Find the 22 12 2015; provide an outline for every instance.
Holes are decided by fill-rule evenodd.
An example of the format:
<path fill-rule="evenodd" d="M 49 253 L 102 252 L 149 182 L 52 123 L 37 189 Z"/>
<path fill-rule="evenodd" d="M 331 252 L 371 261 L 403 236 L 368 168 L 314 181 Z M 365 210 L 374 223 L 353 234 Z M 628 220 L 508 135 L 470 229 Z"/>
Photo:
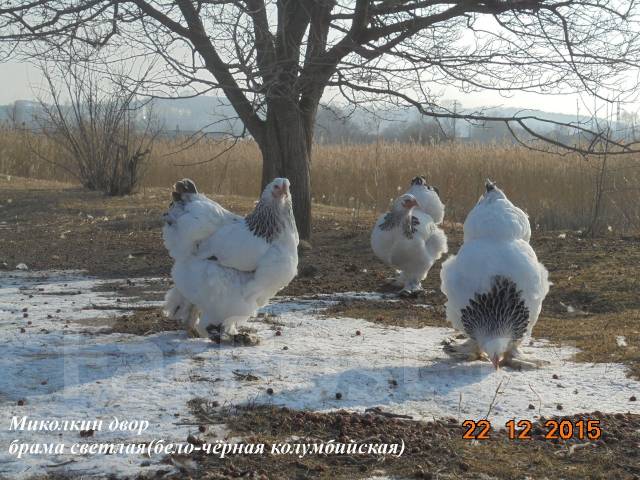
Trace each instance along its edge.
<path fill-rule="evenodd" d="M 555 439 L 567 440 L 573 438 L 584 440 L 586 439 L 594 441 L 599 439 L 602 435 L 602 431 L 599 420 L 587 419 L 572 420 L 566 419 L 552 419 L 544 422 L 543 427 L 542 438 L 546 440 L 557 440 Z M 469 440 L 486 440 L 490 438 L 490 434 L 493 429 L 490 421 L 486 420 L 466 420 L 461 424 L 465 429 L 462 438 Z M 511 419 L 505 423 L 506 432 L 509 439 L 516 440 L 528 440 L 532 439 L 533 422 L 529 420 L 515 420 Z"/>

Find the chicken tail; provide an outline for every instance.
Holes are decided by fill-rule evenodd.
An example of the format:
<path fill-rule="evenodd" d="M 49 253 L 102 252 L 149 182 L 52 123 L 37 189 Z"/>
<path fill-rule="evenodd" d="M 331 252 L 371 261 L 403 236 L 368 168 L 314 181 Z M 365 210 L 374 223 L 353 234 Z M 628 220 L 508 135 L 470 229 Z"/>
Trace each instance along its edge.
<path fill-rule="evenodd" d="M 427 239 L 425 243 L 427 251 L 431 257 L 435 260 L 439 259 L 443 253 L 447 253 L 448 249 L 447 238 L 443 230 L 436 227 L 432 235 Z"/>
<path fill-rule="evenodd" d="M 470 300 L 469 304 L 462 310 L 461 320 L 467 334 L 472 338 L 477 339 L 481 337 L 489 338 L 506 337 L 516 340 L 520 340 L 526 332 L 530 316 L 529 311 L 522 296 L 522 292 L 511 279 L 501 276 L 495 276 L 492 281 L 492 287 L 488 292 L 480 294 L 476 293 L 475 298 Z"/>

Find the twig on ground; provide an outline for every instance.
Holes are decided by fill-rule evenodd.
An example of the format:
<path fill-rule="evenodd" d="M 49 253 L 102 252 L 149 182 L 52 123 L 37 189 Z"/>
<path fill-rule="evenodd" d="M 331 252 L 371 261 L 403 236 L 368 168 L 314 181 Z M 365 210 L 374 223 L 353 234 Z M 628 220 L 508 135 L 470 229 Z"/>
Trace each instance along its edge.
<path fill-rule="evenodd" d="M 401 414 L 397 414 L 383 411 L 380 407 L 371 407 L 373 408 L 369 408 L 365 409 L 365 413 L 372 413 L 389 418 L 394 418 L 411 419 L 412 421 L 413 417 L 412 416 Z"/>
<path fill-rule="evenodd" d="M 584 442 L 586 443 L 581 443 L 570 445 L 565 445 L 566 448 L 559 450 L 555 451 L 554 454 L 558 456 L 563 455 L 570 456 L 574 454 L 575 450 L 584 448 L 590 446 L 594 445 L 593 444 L 592 442 Z"/>
<path fill-rule="evenodd" d="M 537 396 L 539 404 L 538 407 L 538 415 L 541 415 L 542 399 L 540 395 L 535 391 L 530 383 L 529 382 L 529 387 L 533 393 Z"/>
<path fill-rule="evenodd" d="M 489 408 L 487 413 L 484 418 L 487 420 L 495 404 L 495 402 L 500 392 L 499 391 L 502 385 L 504 380 L 502 379 L 501 379 L 494 393 L 494 395 L 489 405 Z"/>
<path fill-rule="evenodd" d="M 251 381 L 255 381 L 259 380 L 259 377 L 248 372 L 243 372 L 236 370 L 232 372 L 235 377 L 241 380 Z"/>
<path fill-rule="evenodd" d="M 75 458 L 61 463 L 55 464 L 47 465 L 47 468 L 56 468 L 62 466 L 63 466 L 76 462 Z"/>

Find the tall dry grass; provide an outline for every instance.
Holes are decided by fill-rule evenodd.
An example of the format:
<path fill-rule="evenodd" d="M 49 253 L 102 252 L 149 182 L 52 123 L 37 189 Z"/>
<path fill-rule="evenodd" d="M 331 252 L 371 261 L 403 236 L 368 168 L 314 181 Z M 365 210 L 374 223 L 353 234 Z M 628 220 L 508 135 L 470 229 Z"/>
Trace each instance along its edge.
<path fill-rule="evenodd" d="M 490 178 L 498 182 L 514 202 L 528 212 L 533 226 L 546 229 L 587 229 L 592 222 L 595 194 L 603 160 L 597 158 L 585 159 L 575 156 L 559 156 L 530 151 L 522 147 L 507 145 L 472 145 L 461 143 L 430 146 L 382 142 L 368 145 L 319 145 L 315 147 L 312 165 L 313 198 L 315 202 L 348 207 L 358 210 L 385 211 L 391 199 L 406 189 L 411 178 L 417 174 L 425 175 L 430 183 L 439 187 L 443 200 L 447 206 L 447 219 L 461 222 L 483 191 L 484 179 Z M 241 141 L 228 151 L 229 143 L 205 139 L 186 149 L 179 140 L 162 139 L 156 142 L 142 183 L 143 187 L 169 187 L 177 178 L 190 177 L 206 192 L 256 196 L 260 188 L 261 162 L 258 148 L 253 141 Z M 640 157 L 609 157 L 603 183 L 603 193 L 597 227 L 601 232 L 609 227 L 619 231 L 637 230 L 640 226 Z M 45 161 L 41 157 L 56 158 L 55 148 L 38 135 L 13 131 L 0 132 L 0 172 L 10 174 L 74 182 L 73 175 Z M 42 152 L 39 157 L 32 152 L 34 146 Z"/>
<path fill-rule="evenodd" d="M 21 129 L 0 128 L 0 172 L 25 177 L 60 180 L 72 180 L 69 172 L 65 171 L 66 161 L 61 157 L 62 153 L 54 143 L 49 141 L 44 135 L 37 135 Z M 62 166 L 58 166 L 53 162 L 45 161 L 45 158 L 60 159 Z"/>

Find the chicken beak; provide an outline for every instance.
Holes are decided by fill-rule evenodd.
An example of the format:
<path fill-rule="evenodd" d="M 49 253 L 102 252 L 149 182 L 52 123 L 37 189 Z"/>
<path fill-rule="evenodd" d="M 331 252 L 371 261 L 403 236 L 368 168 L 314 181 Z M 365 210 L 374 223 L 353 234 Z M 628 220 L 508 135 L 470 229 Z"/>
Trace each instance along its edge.
<path fill-rule="evenodd" d="M 499 370 L 500 366 L 500 361 L 498 355 L 491 357 L 491 361 L 495 369 L 495 370 Z"/>
<path fill-rule="evenodd" d="M 284 197 L 286 197 L 288 196 L 290 192 L 289 191 L 289 185 L 286 183 L 284 183 L 282 187 L 282 193 Z"/>

